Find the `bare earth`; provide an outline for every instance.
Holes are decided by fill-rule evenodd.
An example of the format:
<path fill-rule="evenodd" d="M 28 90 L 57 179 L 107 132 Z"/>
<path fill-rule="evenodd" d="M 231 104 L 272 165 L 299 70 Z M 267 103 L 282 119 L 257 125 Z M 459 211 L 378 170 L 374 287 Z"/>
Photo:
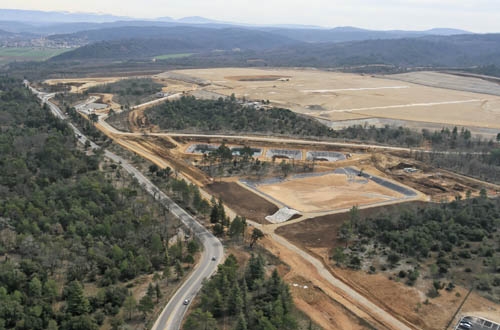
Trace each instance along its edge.
<path fill-rule="evenodd" d="M 221 69 L 182 70 L 173 72 L 209 81 L 213 83 L 204 89 L 227 95 L 234 93 L 237 97 L 244 97 L 255 100 L 270 100 L 273 105 L 289 108 L 295 111 L 330 120 L 343 120 L 375 117 L 428 122 L 455 125 L 500 128 L 500 97 L 491 95 L 425 86 L 407 82 L 362 75 L 311 70 L 278 69 L 274 70 L 247 68 L 219 68 Z M 460 76 L 456 79 L 468 79 Z"/>
<path fill-rule="evenodd" d="M 402 195 L 377 184 L 372 181 L 364 182 L 349 182 L 345 174 L 329 174 L 325 175 L 291 180 L 276 184 L 269 184 L 259 185 L 258 189 L 262 192 L 301 212 L 310 212 L 327 211 L 342 208 L 346 208 L 358 205 L 371 204 L 403 197 Z"/>

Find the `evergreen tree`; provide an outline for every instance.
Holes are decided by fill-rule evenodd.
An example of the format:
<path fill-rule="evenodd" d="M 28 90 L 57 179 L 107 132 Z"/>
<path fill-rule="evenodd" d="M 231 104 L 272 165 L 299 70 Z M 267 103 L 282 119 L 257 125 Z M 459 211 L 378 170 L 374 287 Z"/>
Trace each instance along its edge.
<path fill-rule="evenodd" d="M 128 295 L 124 302 L 124 308 L 126 313 L 129 320 L 132 319 L 132 318 L 137 306 L 137 303 L 133 295 Z"/>
<path fill-rule="evenodd" d="M 154 309 L 154 304 L 152 299 L 150 295 L 147 294 L 143 296 L 139 302 L 138 309 L 139 311 L 143 313 L 143 317 L 146 318 L 149 313 Z"/>
<path fill-rule="evenodd" d="M 238 318 L 238 321 L 236 325 L 235 330 L 247 330 L 247 323 L 245 318 L 243 314 L 240 314 Z"/>
<path fill-rule="evenodd" d="M 161 289 L 158 283 L 156 283 L 155 287 L 156 299 L 158 304 L 159 299 L 163 296 L 162 295 Z"/>
<path fill-rule="evenodd" d="M 90 312 L 90 305 L 88 299 L 84 296 L 83 287 L 78 281 L 73 281 L 66 287 L 66 306 L 67 312 L 73 315 L 81 315 L 86 314 Z"/>

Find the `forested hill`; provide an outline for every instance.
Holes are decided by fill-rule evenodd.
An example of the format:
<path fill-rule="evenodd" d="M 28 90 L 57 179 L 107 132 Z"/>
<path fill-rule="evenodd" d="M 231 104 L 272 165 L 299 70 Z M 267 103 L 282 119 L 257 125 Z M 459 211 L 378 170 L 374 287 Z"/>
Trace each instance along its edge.
<path fill-rule="evenodd" d="M 465 67 L 490 64 L 500 64 L 500 34 L 480 35 L 433 36 L 418 38 L 371 40 L 333 44 L 323 44 L 313 45 L 309 47 L 293 46 L 267 52 L 264 57 L 270 65 L 281 65 L 294 66 L 306 62 L 311 66 L 326 67 L 350 65 L 383 64 L 407 67 L 423 66 L 446 67 Z"/>
<path fill-rule="evenodd" d="M 54 36 L 50 38 L 63 41 L 67 39 L 80 39 L 84 42 L 91 42 L 91 44 L 84 46 L 51 59 L 54 61 L 80 59 L 144 59 L 159 55 L 183 52 L 210 52 L 216 50 L 232 50 L 236 48 L 244 50 L 261 50 L 285 46 L 297 42 L 288 38 L 267 32 L 237 28 L 216 29 L 188 27 L 174 27 L 170 28 L 152 27 L 123 27 L 81 32 L 75 34 Z"/>
<path fill-rule="evenodd" d="M 119 168 L 102 163 L 99 155 L 89 156 L 77 148 L 74 134 L 67 124 L 53 117 L 48 109 L 42 109 L 34 96 L 16 80 L 0 77 L 0 219 L 0 329 L 28 329 L 32 330 L 53 329 L 67 330 L 74 329 L 96 330 L 103 324 L 122 324 L 125 304 L 129 320 L 137 317 L 135 300 L 131 294 L 138 283 L 135 278 L 158 271 L 168 275 L 171 264 L 180 260 L 162 244 L 168 235 L 163 216 L 159 218 L 160 211 L 144 192 L 119 175 Z M 150 298 L 137 306 L 146 315 L 153 309 L 154 303 Z M 124 188 L 118 189 L 112 184 L 112 177 Z M 100 163 L 105 175 L 99 170 Z"/>
<path fill-rule="evenodd" d="M 419 68 L 423 67 L 456 68 L 464 68 L 493 65 L 500 66 L 500 34 L 479 35 L 431 36 L 415 38 L 370 40 L 338 43 L 296 44 L 258 52 L 249 51 L 236 54 L 229 52 L 223 53 L 199 54 L 186 58 L 172 59 L 167 62 L 172 65 L 201 65 L 208 62 L 212 66 L 244 66 L 253 65 L 266 66 L 307 67 L 330 68 L 364 66 L 379 64 L 400 68 Z M 369 68 L 360 68 L 360 72 L 369 72 Z"/>
<path fill-rule="evenodd" d="M 382 64 L 400 67 L 469 67 L 485 65 L 500 65 L 500 34 L 488 34 L 482 35 L 470 34 L 447 36 L 429 36 L 414 38 L 392 39 L 381 39 L 335 43 L 307 43 L 268 32 L 235 28 L 224 29 L 196 28 L 192 27 L 154 28 L 121 28 L 82 32 L 78 34 L 82 39 L 93 43 L 55 57 L 50 61 L 59 62 L 69 60 L 79 60 L 83 61 L 97 59 L 105 60 L 128 59 L 150 59 L 158 55 L 178 53 L 197 53 L 187 58 L 171 59 L 166 62 L 175 65 L 198 66 L 247 66 L 250 60 L 259 59 L 251 65 L 307 67 L 331 67 Z M 61 39 L 74 37 L 74 35 L 56 36 Z"/>

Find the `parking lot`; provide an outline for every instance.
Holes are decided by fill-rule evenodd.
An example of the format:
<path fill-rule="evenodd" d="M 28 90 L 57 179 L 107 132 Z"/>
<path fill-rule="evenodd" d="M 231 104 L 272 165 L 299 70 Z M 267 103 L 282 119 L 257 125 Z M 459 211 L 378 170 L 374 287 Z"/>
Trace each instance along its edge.
<path fill-rule="evenodd" d="M 465 330 L 467 329 L 472 330 L 500 330 L 500 324 L 494 322 L 489 320 L 483 319 L 478 317 L 468 316 L 464 316 L 466 317 L 462 317 L 459 323 L 455 328 L 455 329 L 460 330 L 464 329 Z M 465 321 L 470 323 L 473 325 L 469 328 L 461 326 L 460 327 L 460 323 Z"/>

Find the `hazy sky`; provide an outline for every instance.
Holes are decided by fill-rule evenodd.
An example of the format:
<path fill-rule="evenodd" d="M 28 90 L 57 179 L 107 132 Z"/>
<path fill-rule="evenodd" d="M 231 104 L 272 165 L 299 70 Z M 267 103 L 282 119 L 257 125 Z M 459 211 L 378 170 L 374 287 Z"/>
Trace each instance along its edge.
<path fill-rule="evenodd" d="M 188 16 L 202 16 L 213 19 L 246 23 L 265 24 L 307 24 L 327 26 L 355 26 L 374 29 L 426 29 L 434 27 L 449 27 L 466 29 L 476 32 L 500 32 L 500 0 L 245 0 L 87 0 L 81 1 L 67 0 L 0 0 L 0 8 L 48 10 L 80 12 L 96 12 L 135 17 L 150 18 L 165 16 L 176 18 Z"/>

